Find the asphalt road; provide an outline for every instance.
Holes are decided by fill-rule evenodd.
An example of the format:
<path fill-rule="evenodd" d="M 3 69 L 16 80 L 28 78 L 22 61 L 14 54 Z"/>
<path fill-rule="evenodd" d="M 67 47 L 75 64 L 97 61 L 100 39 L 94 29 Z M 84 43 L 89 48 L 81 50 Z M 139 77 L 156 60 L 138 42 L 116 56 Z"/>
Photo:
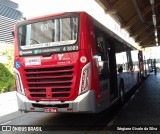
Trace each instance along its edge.
<path fill-rule="evenodd" d="M 93 134 L 91 133 L 100 134 L 109 134 L 130 133 L 134 134 L 141 133 L 146 133 L 146 131 L 108 131 L 111 128 L 108 126 L 114 127 L 116 126 L 133 127 L 136 125 L 140 125 L 143 127 L 150 125 L 160 125 L 160 76 L 158 73 L 157 76 L 151 74 L 146 81 L 140 86 L 138 90 L 133 89 L 128 95 L 126 102 L 123 106 L 116 104 L 107 110 L 97 115 L 91 114 L 67 114 L 45 113 L 27 113 L 15 112 L 11 114 L 0 117 L 0 124 L 4 126 L 9 125 L 32 125 L 30 126 L 39 125 L 44 125 L 51 126 L 54 131 L 49 131 L 45 132 L 46 134 L 51 133 L 65 133 L 76 134 L 74 133 L 81 134 Z M 1 133 L 10 134 L 14 134 L 21 133 L 23 132 L 0 132 Z M 24 132 L 22 133 L 33 134 L 38 133 L 36 132 Z M 160 132 L 155 131 L 147 131 L 147 132 L 151 133 Z"/>
<path fill-rule="evenodd" d="M 108 134 L 117 134 L 121 133 L 125 134 L 126 133 L 135 134 L 140 133 L 144 134 L 148 133 L 155 134 L 159 134 L 160 132 L 160 73 L 156 74 L 158 75 L 151 74 L 148 78 L 142 85 L 138 90 L 134 97 L 134 94 L 129 101 L 124 105 L 122 109 L 114 118 L 108 125 L 112 125 L 119 126 L 121 125 L 125 127 L 130 127 L 131 129 L 137 129 L 133 131 L 123 131 L 125 132 L 119 131 L 115 131 L 107 133 Z"/>
<path fill-rule="evenodd" d="M 98 115 L 90 114 L 64 114 L 44 113 L 27 113 L 15 112 L 11 114 L 4 116 L 3 115 L 0 119 L 0 124 L 4 126 L 9 125 L 32 125 L 30 126 L 39 125 L 52 125 L 54 132 L 59 133 L 89 133 L 95 131 L 95 132 L 103 130 L 106 126 L 113 118 L 117 113 L 120 107 L 115 106 L 115 107 L 112 108 L 112 107 L 108 110 L 105 111 Z M 5 133 L 6 134 L 7 133 L 11 133 L 15 134 L 18 132 L 6 132 Z M 29 133 L 38 133 L 36 132 L 26 132 Z M 44 132 L 47 133 L 52 133 L 50 132 Z M 5 132 L 3 132 L 0 132 L 0 133 L 4 133 Z"/>

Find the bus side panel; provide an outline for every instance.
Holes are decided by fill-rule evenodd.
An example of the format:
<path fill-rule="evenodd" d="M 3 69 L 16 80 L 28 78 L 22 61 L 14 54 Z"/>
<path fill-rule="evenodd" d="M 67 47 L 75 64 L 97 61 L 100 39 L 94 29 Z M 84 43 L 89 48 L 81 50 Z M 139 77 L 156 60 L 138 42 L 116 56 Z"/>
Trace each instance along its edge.
<path fill-rule="evenodd" d="M 99 73 L 98 75 L 98 69 L 97 62 L 95 58 L 96 54 L 96 45 L 95 32 L 93 22 L 91 18 L 89 16 L 86 20 L 88 32 L 88 34 L 87 34 L 89 39 L 89 43 L 88 41 L 90 47 L 88 48 L 87 47 L 87 51 L 89 49 L 89 50 L 91 57 L 90 56 L 91 60 L 91 68 L 92 66 L 91 73 L 92 71 L 91 76 L 91 90 L 94 89 L 96 93 L 96 99 L 98 99 L 99 98 L 100 90 L 99 91 L 100 87 L 100 83 L 98 77 Z"/>
<path fill-rule="evenodd" d="M 121 74 L 117 74 L 119 75 L 119 79 L 122 78 L 123 78 L 124 82 L 124 85 L 125 93 L 129 91 L 132 87 L 136 85 L 138 81 L 138 72 L 137 71 L 135 72 L 127 71 L 129 72 L 122 72 Z"/>
<path fill-rule="evenodd" d="M 89 48 L 85 48 L 90 52 L 91 58 L 91 83 L 90 88 L 91 90 L 95 90 L 95 95 L 96 103 L 95 101 L 96 112 L 99 112 L 103 110 L 101 103 L 101 102 L 103 98 L 101 98 L 100 92 L 100 88 L 99 73 L 99 69 L 98 69 L 96 56 L 97 56 L 96 44 L 96 40 L 95 29 L 93 21 L 91 17 L 87 16 L 86 20 L 87 30 L 87 36 L 89 40 L 88 45 L 91 47 Z"/>
<path fill-rule="evenodd" d="M 100 57 L 100 55 L 98 55 L 97 44 L 97 40 L 99 36 L 97 35 L 97 29 L 95 28 L 98 28 L 97 25 L 94 24 L 92 18 L 90 17 L 88 17 L 87 21 L 88 33 L 89 42 L 87 43 L 92 47 L 89 47 L 92 49 L 88 50 L 89 48 L 87 48 L 88 52 L 89 50 L 91 54 L 91 63 L 92 67 L 91 74 L 91 89 L 95 90 L 96 96 L 96 112 L 99 112 L 110 106 L 110 102 L 109 79 L 109 71 L 105 72 L 103 70 L 103 73 L 101 72 L 102 70 L 100 68 L 99 63 L 102 62 L 104 63 L 104 67 L 107 67 L 108 68 L 107 70 L 109 70 L 108 64 L 110 62 L 100 59 L 103 61 L 99 61 L 98 57 Z M 106 38 L 107 37 L 103 36 L 104 37 L 104 41 L 103 43 L 107 46 Z M 102 36 L 106 34 L 104 32 L 100 30 L 100 31 L 98 30 Z M 103 76 L 103 81 L 101 78 L 101 74 L 104 74 L 106 76 Z M 108 47 L 106 47 L 106 53 L 108 51 Z M 103 69 L 105 70 L 107 69 L 105 68 Z M 108 57 L 107 54 L 106 56 Z"/>

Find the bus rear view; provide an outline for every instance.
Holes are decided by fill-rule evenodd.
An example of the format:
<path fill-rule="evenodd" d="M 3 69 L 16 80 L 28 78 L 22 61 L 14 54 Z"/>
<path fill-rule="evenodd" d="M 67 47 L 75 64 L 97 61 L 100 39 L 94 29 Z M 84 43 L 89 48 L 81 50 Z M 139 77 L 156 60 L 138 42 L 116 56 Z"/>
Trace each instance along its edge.
<path fill-rule="evenodd" d="M 80 27 L 80 23 L 84 23 L 83 17 L 80 22 L 80 13 L 63 13 L 61 14 L 44 17 L 18 23 L 15 28 L 15 74 L 17 93 L 18 102 L 19 110 L 27 112 L 30 111 L 53 112 L 95 112 L 95 92 L 90 90 L 90 62 L 87 53 L 84 48 L 82 43 L 80 31 L 81 29 L 83 33 L 83 28 Z"/>

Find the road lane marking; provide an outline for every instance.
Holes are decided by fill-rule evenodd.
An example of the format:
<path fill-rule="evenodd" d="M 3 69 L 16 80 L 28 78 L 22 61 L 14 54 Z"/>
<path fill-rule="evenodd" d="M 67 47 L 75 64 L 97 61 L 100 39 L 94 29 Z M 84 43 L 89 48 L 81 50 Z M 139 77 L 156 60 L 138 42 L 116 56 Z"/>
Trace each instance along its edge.
<path fill-rule="evenodd" d="M 136 94 L 139 92 L 139 89 L 137 89 Z"/>
<path fill-rule="evenodd" d="M 23 116 L 25 116 L 25 112 L 24 114 L 22 113 L 21 115 L 14 118 L 11 117 L 9 120 L 3 123 L 4 122 L 0 122 L 1 123 L 3 124 L 0 124 L 0 125 L 4 125 L 10 123 L 12 121 L 22 117 Z M 17 112 L 16 111 L 16 113 L 17 113 Z M 1 117 L 1 116 L 0 115 L 0 117 Z M 3 117 L 3 116 L 2 115 L 2 117 Z"/>
<path fill-rule="evenodd" d="M 131 100 L 136 96 L 134 95 L 132 95 L 130 99 Z"/>
<path fill-rule="evenodd" d="M 7 121 L 7 122 L 0 124 L 0 125 L 4 125 L 10 123 L 12 121 Z"/>

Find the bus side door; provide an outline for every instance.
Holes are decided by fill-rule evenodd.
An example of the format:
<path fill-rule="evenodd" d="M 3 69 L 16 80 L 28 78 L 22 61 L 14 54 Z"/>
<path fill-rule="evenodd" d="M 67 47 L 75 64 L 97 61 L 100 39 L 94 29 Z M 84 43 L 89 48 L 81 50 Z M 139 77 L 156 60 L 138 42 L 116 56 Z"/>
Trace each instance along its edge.
<path fill-rule="evenodd" d="M 96 44 L 97 50 L 97 57 L 98 63 L 99 73 L 100 89 L 100 95 L 101 97 L 105 96 L 105 95 L 109 97 L 109 83 L 110 85 L 109 78 L 109 65 L 108 52 L 107 45 L 105 39 L 106 38 L 102 35 L 101 37 L 101 35 L 97 35 L 96 41 L 97 39 L 97 46 Z"/>
<path fill-rule="evenodd" d="M 115 47 L 113 42 L 109 41 L 109 50 L 108 48 L 109 52 L 108 51 L 109 55 L 109 62 L 110 76 L 110 98 L 111 102 L 113 102 L 117 99 L 119 94 L 118 91 L 118 89 L 117 82 L 118 84 L 117 79 L 117 71 L 116 62 Z"/>

